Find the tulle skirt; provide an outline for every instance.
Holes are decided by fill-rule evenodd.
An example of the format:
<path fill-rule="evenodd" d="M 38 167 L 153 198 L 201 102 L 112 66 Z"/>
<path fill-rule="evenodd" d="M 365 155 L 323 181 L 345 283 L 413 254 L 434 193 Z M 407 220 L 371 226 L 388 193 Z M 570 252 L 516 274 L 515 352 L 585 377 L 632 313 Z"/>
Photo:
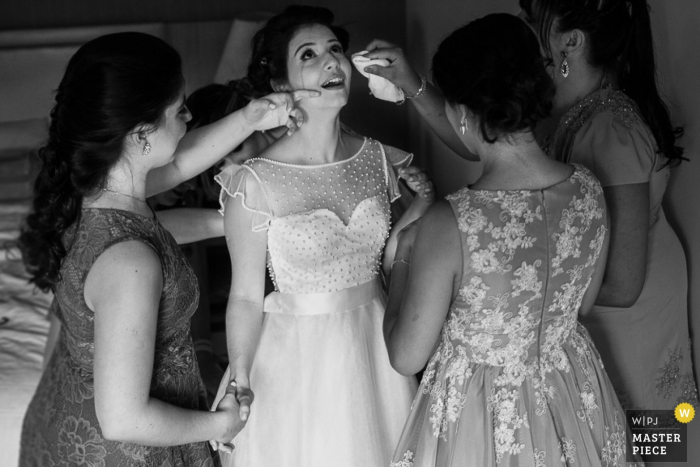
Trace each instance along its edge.
<path fill-rule="evenodd" d="M 632 443 L 624 412 L 587 332 L 580 324 L 562 348 L 564 358 L 540 380 L 539 375 L 524 378 L 523 384 L 497 384 L 503 377 L 503 367 L 480 364 L 460 366 L 457 353 L 441 352 L 444 358 L 431 359 L 415 399 L 412 411 L 397 447 L 391 467 L 572 467 L 623 467 L 642 466 L 643 462 L 637 458 L 633 463 L 626 463 L 626 453 L 631 450 Z"/>
<path fill-rule="evenodd" d="M 401 376 L 390 366 L 382 332 L 385 297 L 378 282 L 373 281 L 352 288 L 330 293 L 304 294 L 272 293 L 265 299 L 265 313 L 260 341 L 251 370 L 251 389 L 256 393 L 248 423 L 234 440 L 235 449 L 232 455 L 222 454 L 223 465 L 239 467 L 376 467 L 388 465 L 407 417 L 417 385 L 414 378 Z M 230 377 L 228 369 L 219 392 L 220 398 Z"/>

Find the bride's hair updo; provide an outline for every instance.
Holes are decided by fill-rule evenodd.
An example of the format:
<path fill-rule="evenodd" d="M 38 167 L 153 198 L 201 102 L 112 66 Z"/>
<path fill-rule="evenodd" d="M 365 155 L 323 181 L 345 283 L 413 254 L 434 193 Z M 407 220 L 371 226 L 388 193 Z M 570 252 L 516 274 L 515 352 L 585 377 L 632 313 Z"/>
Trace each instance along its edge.
<path fill-rule="evenodd" d="M 521 7 L 533 21 L 544 49 L 551 55 L 549 38 L 552 27 L 556 26 L 557 32 L 567 32 L 579 29 L 587 35 L 587 59 L 592 66 L 615 73 L 620 89 L 636 102 L 645 121 L 649 126 L 661 151 L 672 165 L 678 165 L 683 159 L 683 149 L 675 145 L 676 139 L 682 135 L 682 129 L 672 125 L 668 109 L 659 94 L 656 79 L 656 69 L 649 7 L 646 0 L 520 0 Z"/>
<path fill-rule="evenodd" d="M 532 130 L 540 120 L 550 114 L 555 86 L 545 70 L 537 38 L 523 21 L 514 16 L 506 14 L 491 14 L 459 28 L 442 42 L 433 58 L 432 73 L 434 82 L 451 104 L 463 104 L 479 119 L 481 133 L 485 141 L 492 143 L 501 137 L 518 132 Z"/>
<path fill-rule="evenodd" d="M 339 41 L 345 52 L 349 44 L 349 33 L 341 27 L 333 26 L 334 16 L 330 10 L 320 7 L 294 5 L 286 8 L 284 12 L 271 18 L 263 28 L 256 33 L 252 41 L 252 57 L 248 69 L 248 77 L 258 97 L 274 92 L 270 82 L 286 82 L 288 78 L 287 70 L 288 50 L 290 41 L 296 32 L 305 26 L 320 25 L 328 27 Z"/>
<path fill-rule="evenodd" d="M 60 279 L 60 267 L 69 245 L 64 245 L 64 232 L 78 220 L 84 196 L 94 194 L 104 186 L 109 172 L 119 161 L 126 136 L 142 123 L 157 127 L 161 122 L 166 108 L 176 101 L 184 85 L 179 54 L 161 39 L 143 33 L 129 32 L 102 36 L 83 45 L 70 60 L 56 93 L 47 142 L 39 151 L 42 167 L 35 182 L 33 210 L 27 218 L 19 239 L 19 243 L 25 263 L 34 283 L 43 290 L 53 290 Z"/>

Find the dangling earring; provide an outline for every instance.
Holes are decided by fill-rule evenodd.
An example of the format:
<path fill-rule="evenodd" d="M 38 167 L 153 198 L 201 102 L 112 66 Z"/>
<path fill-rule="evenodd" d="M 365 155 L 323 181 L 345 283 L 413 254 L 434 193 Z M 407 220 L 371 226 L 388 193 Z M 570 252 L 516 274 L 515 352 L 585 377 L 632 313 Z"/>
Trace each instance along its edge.
<path fill-rule="evenodd" d="M 461 125 L 460 126 L 460 131 L 463 135 L 469 130 L 468 125 L 468 121 L 464 115 L 460 121 Z"/>
<path fill-rule="evenodd" d="M 566 52 L 562 52 L 563 60 L 561 64 L 560 71 L 563 77 L 566 78 L 568 77 L 570 70 L 569 65 L 567 60 L 567 56 Z"/>
<path fill-rule="evenodd" d="M 151 146 L 149 142 L 146 139 L 146 141 L 143 148 L 142 154 L 145 156 L 149 154 L 151 150 Z"/>

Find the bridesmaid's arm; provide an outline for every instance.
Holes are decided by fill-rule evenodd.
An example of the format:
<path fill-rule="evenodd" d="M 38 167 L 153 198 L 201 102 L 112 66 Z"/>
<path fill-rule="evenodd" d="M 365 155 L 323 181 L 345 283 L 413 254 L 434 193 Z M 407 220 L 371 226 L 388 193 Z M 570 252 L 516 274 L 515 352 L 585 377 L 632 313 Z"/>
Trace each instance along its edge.
<path fill-rule="evenodd" d="M 605 273 L 596 304 L 602 306 L 626 308 L 635 304 L 643 289 L 646 276 L 650 207 L 648 183 L 633 184 L 605 187 L 604 192 L 607 207 L 610 217 L 610 244 Z"/>
<path fill-rule="evenodd" d="M 234 395 L 226 395 L 215 412 L 185 409 L 152 397 L 150 393 L 154 366 L 156 331 L 163 281 L 161 263 L 155 251 L 143 242 L 133 240 L 115 244 L 100 255 L 89 272 L 85 284 L 85 301 L 94 313 L 94 397 L 96 414 L 105 439 L 151 446 L 171 446 L 205 441 L 213 439 L 229 442 L 245 424 L 238 417 L 238 405 Z"/>
<path fill-rule="evenodd" d="M 243 108 L 215 122 L 188 132 L 181 139 L 173 156 L 173 161 L 164 166 L 150 171 L 147 177 L 146 189 L 148 197 L 172 188 L 187 180 L 191 179 L 216 163 L 238 146 L 255 131 L 287 126 L 290 132 L 294 132 L 303 122 L 301 111 L 294 106 L 296 101 L 305 98 L 319 97 L 320 91 L 298 90 L 291 93 L 274 93 L 259 99 L 253 100 Z"/>
<path fill-rule="evenodd" d="M 399 170 L 399 177 L 405 179 L 410 189 L 416 193 L 409 207 L 392 227 L 384 249 L 382 264 L 383 271 L 386 277 L 390 274 L 390 267 L 395 257 L 397 245 L 397 236 L 402 229 L 423 216 L 434 201 L 435 191 L 432 182 L 424 171 L 414 166 L 410 166 Z"/>
<path fill-rule="evenodd" d="M 159 221 L 173 236 L 178 244 L 184 244 L 224 236 L 224 223 L 222 217 L 218 211 L 214 209 L 192 208 L 177 208 L 159 211 L 156 211 L 156 215 Z"/>
<path fill-rule="evenodd" d="M 431 83 L 426 83 L 426 89 L 421 96 L 409 100 L 423 119 L 443 143 L 457 154 L 468 160 L 479 161 L 479 157 L 469 152 L 457 135 L 454 129 L 449 121 L 445 112 L 445 98 Z M 370 52 L 365 56 L 372 59 L 387 59 L 390 63 L 388 67 L 374 66 L 366 67 L 365 71 L 387 79 L 393 84 L 402 89 L 408 96 L 415 96 L 421 85 L 421 78 L 408 62 L 402 49 L 383 40 L 374 40 L 365 48 Z"/>
<path fill-rule="evenodd" d="M 412 375 L 421 370 L 433 353 L 455 292 L 460 284 L 462 267 L 461 240 L 452 209 L 446 201 L 438 201 L 416 225 L 410 226 L 400 237 L 395 261 L 391 271 L 388 301 L 383 326 L 385 341 L 392 366 L 401 374 Z"/>

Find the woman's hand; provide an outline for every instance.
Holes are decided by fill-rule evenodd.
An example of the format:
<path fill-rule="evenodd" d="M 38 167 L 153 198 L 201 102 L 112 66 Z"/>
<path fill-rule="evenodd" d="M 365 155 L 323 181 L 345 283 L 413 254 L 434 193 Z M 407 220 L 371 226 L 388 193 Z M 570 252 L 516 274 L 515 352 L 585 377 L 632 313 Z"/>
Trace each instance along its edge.
<path fill-rule="evenodd" d="M 367 72 L 385 78 L 411 96 L 415 95 L 421 87 L 421 78 L 408 62 L 402 49 L 386 41 L 374 39 L 366 48 L 369 52 L 364 56 L 371 59 L 385 59 L 389 61 L 390 65 L 385 67 L 377 66 L 368 66 L 363 70 Z"/>
<path fill-rule="evenodd" d="M 408 166 L 410 167 L 403 168 L 399 170 L 399 177 L 404 179 L 410 189 L 417 193 L 420 198 L 429 203 L 430 203 L 434 200 L 435 194 L 433 183 L 429 178 L 425 171 L 415 166 Z"/>
<path fill-rule="evenodd" d="M 225 418 L 226 422 L 222 436 L 218 439 L 211 440 L 210 444 L 214 450 L 230 453 L 233 451 L 234 447 L 232 440 L 243 428 L 247 422 L 250 413 L 250 409 L 254 396 L 252 390 L 237 385 L 235 381 L 231 381 L 226 388 L 225 394 L 217 406 L 216 412 L 225 414 Z"/>
<path fill-rule="evenodd" d="M 320 96 L 321 92 L 310 90 L 299 90 L 289 93 L 274 93 L 259 99 L 252 100 L 243 110 L 244 115 L 253 130 L 260 131 L 267 130 L 283 126 L 288 127 L 287 134 L 292 135 L 303 123 L 303 115 L 301 111 L 295 107 L 295 102 L 305 98 L 312 98 Z"/>

